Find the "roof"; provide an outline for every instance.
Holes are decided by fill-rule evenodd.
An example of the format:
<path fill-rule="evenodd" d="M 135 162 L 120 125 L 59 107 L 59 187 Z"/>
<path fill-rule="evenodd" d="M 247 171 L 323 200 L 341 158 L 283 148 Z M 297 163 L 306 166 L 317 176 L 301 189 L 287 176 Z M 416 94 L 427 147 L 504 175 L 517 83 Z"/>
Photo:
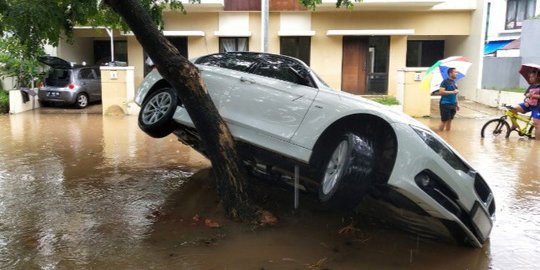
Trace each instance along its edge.
<path fill-rule="evenodd" d="M 485 44 L 484 47 L 484 54 L 489 54 L 494 52 L 502 48 L 514 40 L 498 40 L 496 41 L 491 41 Z"/>
<path fill-rule="evenodd" d="M 519 38 L 515 40 L 514 40 L 503 47 L 500 49 L 505 50 L 516 49 L 520 49 L 520 38 Z"/>

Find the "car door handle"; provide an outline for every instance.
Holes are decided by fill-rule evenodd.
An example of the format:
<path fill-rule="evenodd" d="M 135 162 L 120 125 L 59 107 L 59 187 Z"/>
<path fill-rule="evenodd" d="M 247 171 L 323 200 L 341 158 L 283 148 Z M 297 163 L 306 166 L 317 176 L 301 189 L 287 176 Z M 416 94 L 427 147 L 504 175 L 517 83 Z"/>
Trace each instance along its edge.
<path fill-rule="evenodd" d="M 255 83 L 255 80 L 248 78 L 244 77 L 240 77 L 240 81 L 243 82 L 247 82 L 253 84 Z"/>

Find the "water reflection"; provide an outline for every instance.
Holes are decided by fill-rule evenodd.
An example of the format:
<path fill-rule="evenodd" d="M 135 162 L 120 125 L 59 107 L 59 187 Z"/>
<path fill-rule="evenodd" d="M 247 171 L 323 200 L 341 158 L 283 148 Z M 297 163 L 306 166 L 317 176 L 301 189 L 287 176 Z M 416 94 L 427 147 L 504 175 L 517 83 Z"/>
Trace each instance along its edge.
<path fill-rule="evenodd" d="M 136 120 L 117 118 L 104 118 L 100 115 L 41 115 L 37 113 L 26 113 L 21 115 L 0 116 L 0 172 L 0 256 L 0 269 L 15 267 L 19 269 L 41 268 L 46 269 L 72 269 L 82 265 L 90 265 L 101 257 L 129 251 L 128 247 L 139 243 L 151 229 L 152 221 L 146 217 L 163 203 L 163 192 L 178 189 L 194 170 L 208 165 L 207 161 L 192 150 L 178 143 L 172 137 L 154 141 L 138 131 Z"/>
<path fill-rule="evenodd" d="M 309 196 L 301 195 L 300 210 L 292 211 L 292 194 L 287 188 L 264 186 L 271 194 L 258 198 L 281 217 L 280 225 L 276 228 L 261 230 L 225 219 L 209 178 L 208 161 L 189 148 L 180 144 L 173 136 L 158 140 L 150 138 L 139 131 L 135 117 L 104 117 L 97 115 L 23 113 L 19 115 L 0 115 L 0 254 L 0 269 L 72 269 L 89 268 L 152 269 L 378 269 L 535 269 L 540 262 L 540 194 L 540 143 L 515 137 L 501 141 L 481 140 L 479 134 L 484 120 L 457 119 L 452 131 L 440 135 L 451 144 L 483 175 L 493 189 L 497 202 L 497 220 L 489 242 L 481 249 L 473 249 L 441 242 L 439 237 L 431 240 L 414 233 L 401 231 L 377 218 L 375 214 L 354 217 L 358 230 L 353 234 L 340 234 L 338 230 L 351 222 L 340 212 L 330 209 L 321 209 Z M 413 215 L 404 215 L 413 231 L 438 231 L 436 225 Z M 223 226 L 218 229 L 210 229 L 192 218 L 197 215 L 210 218 Z M 373 207 L 383 215 L 395 215 L 391 212 L 402 210 Z M 422 120 L 430 126 L 436 126 L 439 120 Z"/>
<path fill-rule="evenodd" d="M 540 261 L 540 250 L 538 243 L 540 236 L 540 167 L 539 159 L 540 153 L 540 142 L 519 137 L 513 132 L 508 140 L 492 140 L 480 138 L 480 130 L 486 119 L 460 119 L 453 127 L 451 132 L 441 133 L 441 136 L 451 143 L 484 177 L 494 191 L 497 204 L 497 219 L 490 239 L 491 263 L 493 269 L 536 269 Z M 435 127 L 438 120 L 424 120 L 431 128 Z"/>

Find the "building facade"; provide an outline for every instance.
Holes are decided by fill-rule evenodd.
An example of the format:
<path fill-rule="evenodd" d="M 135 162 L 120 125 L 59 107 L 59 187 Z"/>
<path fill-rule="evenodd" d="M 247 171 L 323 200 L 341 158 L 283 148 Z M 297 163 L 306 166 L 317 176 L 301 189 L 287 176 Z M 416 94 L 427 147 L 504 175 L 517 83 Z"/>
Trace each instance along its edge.
<path fill-rule="evenodd" d="M 454 55 L 466 56 L 473 64 L 466 77 L 460 83 L 463 95 L 473 97 L 480 84 L 482 52 L 484 43 L 486 2 L 481 0 L 366 0 L 355 4 L 352 9 L 336 8 L 335 1 L 324 0 L 315 10 L 309 10 L 298 4 L 298 0 L 269 0 L 268 33 L 268 52 L 293 56 L 301 59 L 309 65 L 334 88 L 360 95 L 396 95 L 397 70 L 409 67 L 428 67 L 439 59 Z M 185 4 L 187 13 L 169 12 L 164 13 L 165 28 L 164 33 L 183 55 L 189 58 L 222 51 L 262 51 L 261 25 L 261 0 L 202 0 L 200 4 Z M 110 61 L 110 40 L 105 30 L 80 27 L 75 30 L 73 45 L 61 41 L 57 51 L 57 56 L 73 62 L 101 63 Z M 141 82 L 145 73 L 145 53 L 135 37 L 128 33 L 114 32 L 115 60 L 124 61 L 135 68 L 135 86 Z"/>
<path fill-rule="evenodd" d="M 540 5 L 537 4 L 538 0 L 487 0 L 486 34 L 486 45 L 484 49 L 484 54 L 500 57 L 513 57 L 520 56 L 520 38 L 524 21 L 539 14 L 540 14 Z"/>

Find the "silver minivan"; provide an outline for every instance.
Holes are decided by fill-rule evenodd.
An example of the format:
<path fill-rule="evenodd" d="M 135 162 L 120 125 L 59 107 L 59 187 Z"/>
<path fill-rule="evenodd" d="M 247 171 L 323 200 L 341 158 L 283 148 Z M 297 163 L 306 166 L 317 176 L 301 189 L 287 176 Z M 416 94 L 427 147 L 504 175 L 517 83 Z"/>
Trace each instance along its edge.
<path fill-rule="evenodd" d="M 57 103 L 72 104 L 79 108 L 83 108 L 87 107 L 89 103 L 101 100 L 101 76 L 99 66 L 86 66 L 73 64 L 63 59 L 52 56 L 41 56 L 38 60 L 50 67 L 44 80 L 42 86 L 39 87 L 38 95 L 40 104 L 46 106 L 52 103 Z"/>

